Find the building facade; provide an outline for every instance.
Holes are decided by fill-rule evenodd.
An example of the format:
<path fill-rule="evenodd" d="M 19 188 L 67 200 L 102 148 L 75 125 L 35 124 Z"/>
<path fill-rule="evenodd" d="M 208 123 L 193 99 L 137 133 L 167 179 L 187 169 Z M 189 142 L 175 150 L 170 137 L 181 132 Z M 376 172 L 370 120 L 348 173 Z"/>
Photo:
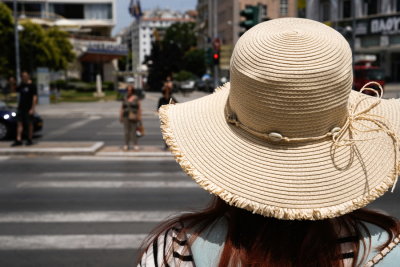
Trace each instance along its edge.
<path fill-rule="evenodd" d="M 182 13 L 178 11 L 173 11 L 168 8 L 162 9 L 159 8 L 151 10 L 147 10 L 143 12 L 143 17 L 139 20 L 134 20 L 129 27 L 127 33 L 128 35 L 126 39 L 128 42 L 128 46 L 132 52 L 132 64 L 134 69 L 139 71 L 144 68 L 143 63 L 145 59 L 145 56 L 150 55 L 152 46 L 152 42 L 156 38 L 163 39 L 166 29 L 174 23 L 179 22 L 183 23 L 186 22 L 195 22 L 195 18 L 191 17 L 194 15 L 189 12 Z M 154 36 L 155 32 L 158 36 Z"/>
<path fill-rule="evenodd" d="M 354 50 L 355 54 L 354 61 L 356 62 L 363 59 L 371 59 L 376 61 L 385 72 L 386 81 L 391 82 L 400 82 L 400 0 L 355 0 L 355 38 L 353 43 L 352 34 L 352 25 L 353 21 L 352 14 L 352 6 L 350 0 L 335 0 L 331 1 L 317 0 L 312 1 L 307 0 L 306 13 L 307 18 L 322 22 L 336 29 L 343 34 L 350 44 L 354 44 Z"/>
<path fill-rule="evenodd" d="M 77 56 L 76 60 L 70 67 L 67 72 L 67 78 L 77 78 L 87 82 L 91 82 L 95 81 L 98 74 L 102 75 L 102 80 L 109 81 L 114 81 L 113 72 L 117 67 L 117 58 L 126 55 L 127 51 L 126 46 L 118 44 L 117 40 L 111 37 L 112 28 L 116 25 L 116 0 L 27 0 L 27 1 L 17 1 L 17 8 L 19 20 L 29 19 L 35 23 L 41 24 L 43 28 L 56 26 L 69 33 L 69 39 L 73 46 L 74 51 Z M 7 0 L 3 2 L 13 11 L 13 2 Z"/>
<path fill-rule="evenodd" d="M 216 1 L 217 11 L 217 34 L 223 46 L 224 45 L 234 45 L 237 41 L 239 37 L 239 32 L 243 30 L 239 27 L 239 23 L 242 19 L 239 15 L 240 11 L 245 9 L 249 5 L 255 6 L 260 3 L 263 7 L 262 16 L 271 19 L 286 17 L 297 17 L 297 0 L 198 0 L 197 8 L 198 14 L 197 24 L 198 34 L 199 32 L 198 39 L 199 48 L 205 48 L 208 46 L 204 44 L 204 40 L 213 39 L 214 35 L 213 10 L 214 1 Z"/>

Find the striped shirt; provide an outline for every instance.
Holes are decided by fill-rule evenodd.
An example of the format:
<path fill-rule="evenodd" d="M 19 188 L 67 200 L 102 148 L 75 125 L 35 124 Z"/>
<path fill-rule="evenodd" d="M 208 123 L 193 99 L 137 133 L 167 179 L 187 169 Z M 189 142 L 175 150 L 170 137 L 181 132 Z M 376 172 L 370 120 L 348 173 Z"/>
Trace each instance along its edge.
<path fill-rule="evenodd" d="M 192 254 L 189 246 L 187 246 L 187 238 L 186 234 L 182 233 L 183 225 L 177 225 L 171 228 L 164 233 L 159 236 L 148 249 L 143 255 L 142 258 L 137 267 L 159 267 L 163 266 L 168 267 L 195 267 Z M 163 264 L 164 260 L 166 261 L 166 264 Z"/>
<path fill-rule="evenodd" d="M 179 267 L 197 267 L 204 267 L 217 266 L 221 250 L 218 249 L 219 246 L 223 246 L 223 242 L 218 245 L 214 240 L 213 244 L 207 243 L 208 241 L 204 240 L 198 242 L 203 245 L 193 247 L 193 251 L 197 253 L 192 255 L 192 249 L 187 245 L 188 237 L 182 231 L 184 225 L 176 225 L 161 235 L 153 243 L 143 255 L 137 267 Z M 354 254 L 352 245 L 356 237 L 352 236 L 339 238 L 338 242 L 341 244 L 344 267 L 350 267 L 354 259 Z M 372 243 L 373 247 L 380 245 L 387 239 L 387 234 L 375 225 L 367 224 L 372 236 Z M 388 266 L 392 267 L 394 262 L 400 262 L 400 250 L 396 243 L 393 247 L 396 247 L 396 251 L 388 254 L 383 261 L 378 264 L 380 266 Z M 372 250 L 368 257 L 361 266 L 373 266 L 376 261 L 372 261 L 373 256 L 380 255 L 379 251 Z M 363 250 L 361 246 L 359 254 L 363 255 Z M 216 231 L 221 232 L 225 227 L 222 227 Z M 205 258 L 211 259 L 211 261 L 204 261 Z M 196 243 L 198 239 L 202 239 L 200 235 L 195 242 Z M 369 241 L 367 240 L 367 247 L 369 247 Z M 166 264 L 163 264 L 165 258 Z M 206 247 L 210 247 L 208 251 Z"/>

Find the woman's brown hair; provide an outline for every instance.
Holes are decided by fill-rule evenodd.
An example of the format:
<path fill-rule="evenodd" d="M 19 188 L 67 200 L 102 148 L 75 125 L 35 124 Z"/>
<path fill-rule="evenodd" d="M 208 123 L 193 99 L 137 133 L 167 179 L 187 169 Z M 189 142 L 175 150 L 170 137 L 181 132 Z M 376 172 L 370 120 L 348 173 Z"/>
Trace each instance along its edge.
<path fill-rule="evenodd" d="M 126 91 L 128 94 L 128 90 L 131 89 L 132 90 L 132 94 L 135 94 L 135 89 L 133 85 L 129 85 L 126 87 Z"/>
<path fill-rule="evenodd" d="M 341 232 L 351 233 L 354 256 L 352 267 L 358 266 L 357 261 L 361 245 L 364 249 L 363 259 L 369 250 L 364 241 L 362 230 L 371 238 L 370 232 L 364 223 L 374 224 L 387 232 L 389 237 L 386 243 L 376 249 L 380 250 L 387 246 L 400 231 L 400 223 L 396 218 L 374 211 L 363 208 L 339 217 L 317 221 L 300 221 L 280 220 L 259 215 L 227 204 L 218 197 L 214 197 L 209 205 L 201 210 L 193 210 L 189 213 L 184 213 L 178 216 L 170 218 L 154 229 L 143 243 L 139 260 L 143 254 L 156 239 L 167 230 L 179 224 L 184 225 L 183 232 L 191 233 L 187 245 L 192 244 L 195 239 L 207 229 L 211 229 L 224 215 L 229 214 L 227 234 L 223 251 L 217 267 L 272 267 L 343 267 L 342 249 L 339 241 Z M 163 266 L 165 266 L 168 258 L 170 253 L 166 253 Z M 338 231 L 338 226 L 345 229 Z"/>

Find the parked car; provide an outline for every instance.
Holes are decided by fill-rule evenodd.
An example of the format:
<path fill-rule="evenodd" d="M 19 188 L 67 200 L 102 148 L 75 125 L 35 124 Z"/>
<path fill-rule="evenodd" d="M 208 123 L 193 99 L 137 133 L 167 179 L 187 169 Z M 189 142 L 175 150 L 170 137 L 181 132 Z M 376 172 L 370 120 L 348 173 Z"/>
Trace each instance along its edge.
<path fill-rule="evenodd" d="M 363 86 L 369 82 L 374 81 L 380 84 L 383 90 L 385 83 L 385 78 L 384 71 L 373 61 L 363 60 L 356 63 L 354 67 L 354 77 L 353 90 L 360 91 Z M 375 84 L 368 85 L 368 87 L 379 91 L 379 86 Z M 362 93 L 374 96 L 376 94 L 372 91 L 366 90 Z"/>
<path fill-rule="evenodd" d="M 191 79 L 189 80 L 188 80 L 180 82 L 180 91 L 184 94 L 193 92 L 195 89 L 195 80 Z"/>
<path fill-rule="evenodd" d="M 206 87 L 206 81 L 202 79 L 196 79 L 195 86 L 195 90 L 200 91 L 205 91 Z"/>
<path fill-rule="evenodd" d="M 129 76 L 127 77 L 126 78 L 126 83 L 134 83 L 135 81 L 134 77 Z"/>
<path fill-rule="evenodd" d="M 17 121 L 15 120 L 17 110 L 13 107 L 9 106 L 4 102 L 0 100 L 0 140 L 2 140 L 11 137 L 16 134 Z M 34 113 L 34 120 L 33 124 L 34 128 L 34 133 L 39 131 L 42 129 L 43 125 L 43 121 L 41 117 L 36 113 Z M 24 130 L 23 135 L 27 135 L 27 127 L 24 127 Z"/>

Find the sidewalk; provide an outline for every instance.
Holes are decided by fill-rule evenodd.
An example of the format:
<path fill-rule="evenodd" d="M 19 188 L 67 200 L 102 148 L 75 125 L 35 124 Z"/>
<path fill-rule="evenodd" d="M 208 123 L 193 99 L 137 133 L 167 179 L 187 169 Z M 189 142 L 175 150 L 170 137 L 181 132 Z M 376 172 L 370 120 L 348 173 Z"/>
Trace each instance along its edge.
<path fill-rule="evenodd" d="M 160 146 L 140 146 L 140 151 L 134 151 L 133 149 L 123 152 L 122 147 L 114 146 L 104 146 L 104 142 L 40 142 L 31 146 L 25 146 L 11 147 L 11 142 L 0 142 L 0 156 L 69 156 L 67 155 L 81 156 L 116 157 L 170 157 L 174 156 L 168 150 L 164 150 L 164 147 Z"/>
<path fill-rule="evenodd" d="M 15 156 L 49 156 L 72 155 L 94 155 L 104 146 L 104 142 L 55 142 L 43 141 L 30 146 L 24 146 L 11 147 L 12 142 L 0 142 L 0 155 Z"/>
<path fill-rule="evenodd" d="M 122 102 L 114 100 L 116 101 L 83 102 L 75 102 L 77 103 L 69 102 L 59 103 L 47 105 L 37 105 L 36 110 L 42 118 L 76 118 L 89 117 L 114 118 L 118 118 Z M 159 98 L 163 95 L 159 92 L 146 92 L 145 98 L 141 100 L 142 110 L 142 115 L 149 117 L 158 117 L 157 107 Z M 200 98 L 210 94 L 196 91 L 185 96 L 180 93 L 175 93 L 173 96 L 181 103 Z"/>

